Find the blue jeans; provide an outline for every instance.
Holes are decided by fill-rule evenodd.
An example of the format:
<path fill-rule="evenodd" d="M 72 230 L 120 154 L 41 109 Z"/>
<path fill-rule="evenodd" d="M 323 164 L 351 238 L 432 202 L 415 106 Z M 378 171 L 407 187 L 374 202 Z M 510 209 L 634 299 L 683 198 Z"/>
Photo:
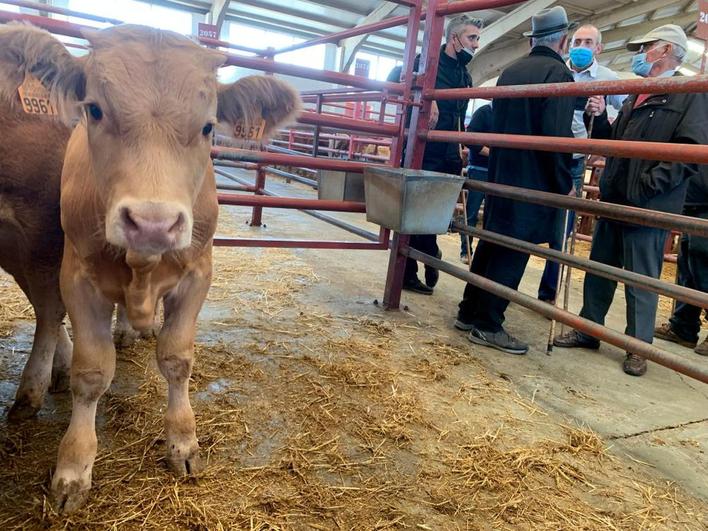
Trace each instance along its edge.
<path fill-rule="evenodd" d="M 477 225 L 479 210 L 484 199 L 484 193 L 476 191 L 468 191 L 466 206 L 467 220 L 467 225 L 473 227 Z M 468 166 L 468 179 L 484 182 L 488 182 L 488 170 L 477 166 Z M 467 238 L 465 234 L 460 234 L 461 240 L 461 255 L 468 255 L 467 242 Z M 470 236 L 470 243 L 472 238 Z"/>
<path fill-rule="evenodd" d="M 548 301 L 555 300 L 560 267 L 558 263 L 547 260 L 539 286 L 538 295 L 539 299 Z M 585 171 L 585 157 L 572 159 L 571 174 L 576 193 L 579 197 Z M 561 235 L 561 225 L 565 217 L 565 212 L 559 209 L 557 227 L 550 239 L 549 244 L 550 248 L 558 251 L 562 250 L 563 237 Z M 575 211 L 570 211 L 568 218 L 568 223 L 565 229 L 564 235 L 566 240 L 571 233 L 576 219 Z"/>

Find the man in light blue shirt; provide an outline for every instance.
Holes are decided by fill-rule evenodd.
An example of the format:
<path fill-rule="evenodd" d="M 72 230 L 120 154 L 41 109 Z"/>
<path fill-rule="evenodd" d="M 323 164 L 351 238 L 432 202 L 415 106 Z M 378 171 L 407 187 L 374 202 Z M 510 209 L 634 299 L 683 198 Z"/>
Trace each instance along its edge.
<path fill-rule="evenodd" d="M 583 25 L 576 30 L 571 41 L 570 57 L 567 63 L 572 72 L 576 82 L 601 81 L 615 80 L 619 79 L 618 75 L 610 69 L 599 64 L 596 58 L 603 50 L 600 30 L 593 25 Z M 556 293 L 559 271 L 559 264 L 547 260 L 539 287 L 538 298 L 543 301 L 554 302 L 556 298 Z M 572 131 L 575 138 L 588 138 L 588 132 L 583 119 L 588 98 L 578 98 L 572 124 Z M 573 157 L 571 171 L 576 195 L 580 197 L 585 171 L 585 155 L 577 152 Z M 619 111 L 627 95 L 611 95 L 604 97 L 606 103 Z M 561 229 L 559 225 L 555 239 L 549 244 L 552 249 L 561 250 L 562 246 Z M 575 213 L 571 212 L 569 216 L 566 237 L 570 233 L 575 222 Z M 560 214 L 559 224 L 563 224 L 564 214 Z"/>

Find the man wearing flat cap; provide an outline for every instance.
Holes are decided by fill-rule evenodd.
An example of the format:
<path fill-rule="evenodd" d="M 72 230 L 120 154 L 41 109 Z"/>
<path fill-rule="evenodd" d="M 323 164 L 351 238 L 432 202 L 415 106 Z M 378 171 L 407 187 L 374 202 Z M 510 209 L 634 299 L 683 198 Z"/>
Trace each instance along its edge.
<path fill-rule="evenodd" d="M 604 99 L 595 96 L 588 101 L 588 111 L 595 116 L 593 137 L 635 141 L 692 144 L 708 144 L 708 94 L 642 94 L 629 96 L 612 126 L 608 123 Z M 706 169 L 696 164 L 609 157 L 599 185 L 602 201 L 678 214 L 682 212 L 690 179 L 697 177 Z M 668 231 L 601 218 L 595 224 L 590 259 L 659 279 L 663 262 L 663 250 Z M 664 25 L 627 44 L 628 50 L 637 52 L 632 61 L 633 73 L 645 78 L 680 76 L 677 70 L 686 55 L 687 38 L 681 27 L 674 25 Z M 653 338 L 658 298 L 657 294 L 626 285 L 626 334 L 651 344 Z M 583 307 L 579 315 L 603 325 L 613 299 L 617 282 L 587 273 L 585 277 Z M 600 343 L 597 339 L 572 329 L 568 334 L 556 337 L 554 343 L 558 347 L 599 349 Z M 645 359 L 628 351 L 623 366 L 624 372 L 634 376 L 643 376 L 647 368 Z"/>
<path fill-rule="evenodd" d="M 567 45 L 570 26 L 565 10 L 559 6 L 541 11 L 532 18 L 532 31 L 524 35 L 531 39 L 532 49 L 529 55 L 519 60 L 506 69 L 500 77 L 497 86 L 573 82 L 573 75 L 561 57 Z M 490 182 L 567 195 L 572 189 L 571 154 L 492 147 L 489 160 L 489 178 Z M 492 133 L 563 137 L 572 137 L 572 123 L 576 98 L 572 97 L 537 97 L 533 98 L 494 99 L 492 126 Z M 477 344 L 488 346 L 512 354 L 525 354 L 529 346 L 511 335 L 503 328 L 504 314 L 509 301 L 468 284 L 461 302 L 455 326 L 460 330 L 469 331 L 469 340 Z M 503 198 L 487 194 L 483 228 L 532 243 L 548 243 L 554 230 L 558 230 L 557 209 Z M 527 254 L 510 249 L 482 240 L 477 247 L 470 271 L 517 290 L 529 258 Z"/>

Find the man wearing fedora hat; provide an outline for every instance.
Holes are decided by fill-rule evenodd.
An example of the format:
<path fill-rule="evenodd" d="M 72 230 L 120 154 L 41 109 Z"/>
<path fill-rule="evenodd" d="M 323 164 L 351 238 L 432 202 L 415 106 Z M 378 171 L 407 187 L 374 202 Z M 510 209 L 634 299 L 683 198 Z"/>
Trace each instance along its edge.
<path fill-rule="evenodd" d="M 573 76 L 562 57 L 568 41 L 569 22 L 563 6 L 542 10 L 532 18 L 532 31 L 524 35 L 531 38 L 532 49 L 529 55 L 515 62 L 502 73 L 497 85 L 524 85 L 528 84 L 574 82 Z M 488 177 L 490 182 L 567 195 L 572 189 L 571 154 L 503 148 L 491 148 Z M 537 97 L 531 98 L 496 99 L 493 106 L 492 133 L 563 137 L 572 137 L 572 125 L 575 103 L 574 97 Z M 502 326 L 509 301 L 468 284 L 461 301 L 455 326 L 460 330 L 469 331 L 469 341 L 513 354 L 525 354 L 529 346 L 510 335 Z M 484 218 L 485 229 L 533 243 L 548 243 L 557 227 L 558 209 L 487 195 Z M 478 245 L 471 267 L 471 271 L 513 289 L 517 289 L 529 259 L 529 255 L 482 240 Z"/>
<path fill-rule="evenodd" d="M 593 137 L 635 141 L 694 144 L 708 144 L 708 128 L 705 121 L 708 116 L 708 94 L 643 94 L 629 96 L 611 127 L 608 121 L 604 98 L 590 97 L 587 109 L 595 116 Z M 600 181 L 601 201 L 679 214 L 683 210 L 689 179 L 698 178 L 706 168 L 695 164 L 609 157 Z M 600 218 L 595 225 L 590 259 L 658 279 L 663 263 L 663 253 L 667 230 L 636 225 Z M 687 53 L 687 37 L 681 27 L 669 24 L 657 28 L 641 38 L 628 42 L 627 49 L 637 52 L 632 61 L 632 69 L 637 76 L 653 78 L 682 75 L 677 71 Z M 627 334 L 649 343 L 653 340 L 658 295 L 632 286 L 625 286 Z M 585 277 L 583 307 L 579 315 L 603 325 L 613 299 L 617 282 L 587 273 Z M 599 349 L 600 343 L 597 339 L 575 330 L 555 338 L 554 343 L 558 347 Z M 623 365 L 624 373 L 641 377 L 647 370 L 646 360 L 628 351 Z"/>

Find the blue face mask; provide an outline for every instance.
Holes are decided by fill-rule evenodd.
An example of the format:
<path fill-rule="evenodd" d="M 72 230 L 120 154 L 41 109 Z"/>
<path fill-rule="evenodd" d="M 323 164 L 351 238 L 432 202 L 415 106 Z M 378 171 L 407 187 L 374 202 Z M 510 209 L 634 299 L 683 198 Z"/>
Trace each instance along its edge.
<path fill-rule="evenodd" d="M 655 62 L 648 62 L 646 58 L 648 53 L 644 52 L 634 55 L 632 59 L 632 71 L 637 75 L 641 77 L 648 77 Z"/>
<path fill-rule="evenodd" d="M 592 64 L 593 60 L 593 53 L 590 49 L 583 47 L 571 47 L 570 50 L 569 55 L 571 63 L 577 68 L 584 69 L 588 67 Z"/>

